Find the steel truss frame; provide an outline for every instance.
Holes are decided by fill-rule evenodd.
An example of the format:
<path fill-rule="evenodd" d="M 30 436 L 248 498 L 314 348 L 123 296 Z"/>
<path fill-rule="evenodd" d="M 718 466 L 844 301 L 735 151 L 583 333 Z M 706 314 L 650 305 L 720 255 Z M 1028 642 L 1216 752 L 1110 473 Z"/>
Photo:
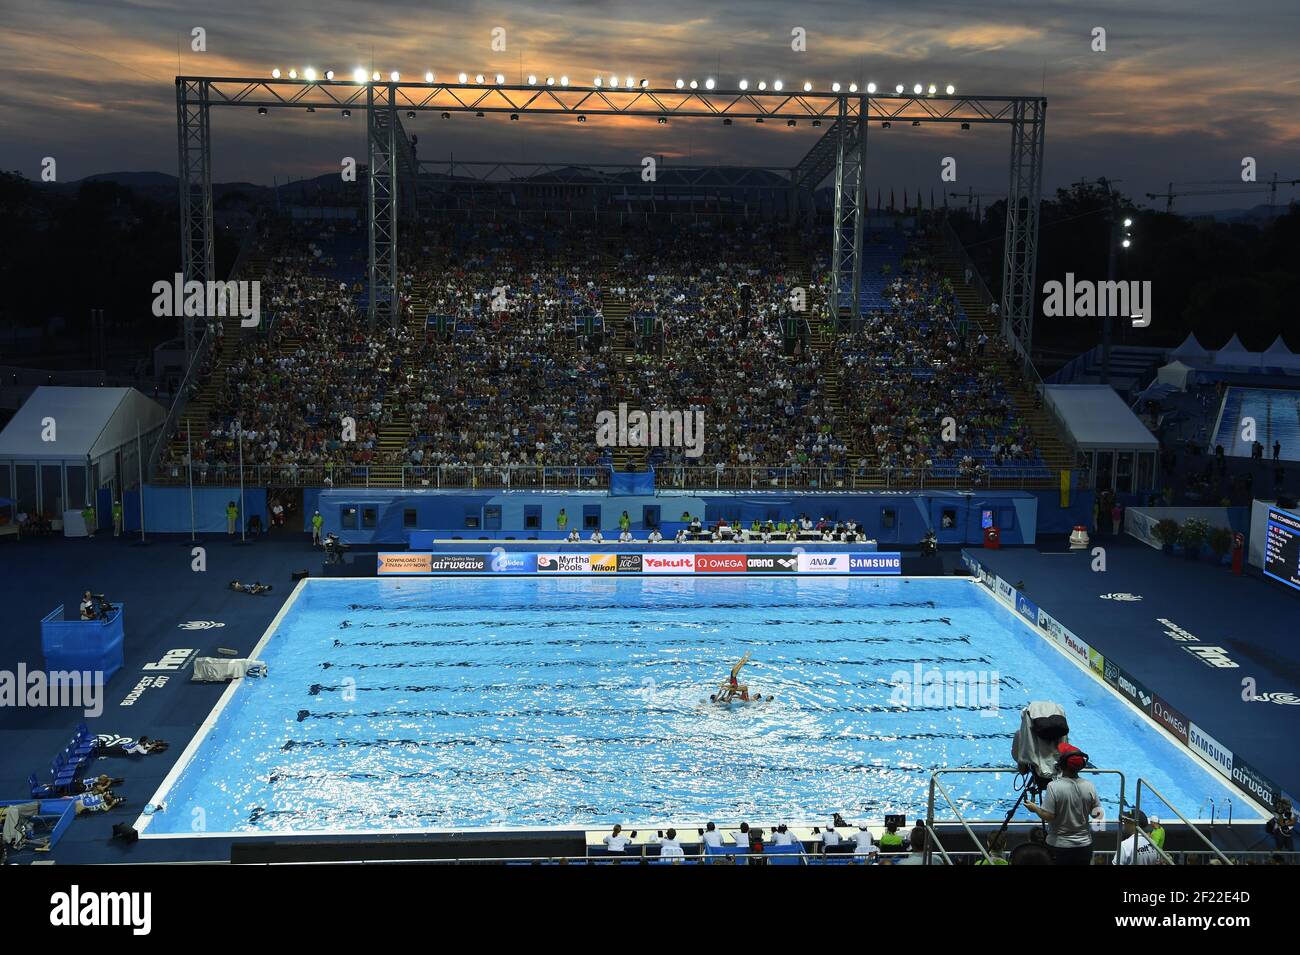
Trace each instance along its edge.
<path fill-rule="evenodd" d="M 177 76 L 176 80 L 181 181 L 182 258 L 187 279 L 212 276 L 212 239 L 209 110 L 215 107 L 252 107 L 260 109 L 366 109 L 369 147 L 370 321 L 373 327 L 379 313 L 394 323 L 398 316 L 398 215 L 410 143 L 400 126 L 399 111 L 531 115 L 599 115 L 767 121 L 829 121 L 834 124 L 792 176 L 800 186 L 814 187 L 826 173 L 813 178 L 833 153 L 835 173 L 834 249 L 829 294 L 837 316 L 844 284 L 853 290 L 849 307 L 855 326 L 860 320 L 859 290 L 866 189 L 866 128 L 869 122 L 995 124 L 1013 127 L 1001 321 L 1005 332 L 1027 361 L 1032 340 L 1038 223 L 1047 100 L 1040 97 L 882 94 L 558 86 L 500 85 Z"/>

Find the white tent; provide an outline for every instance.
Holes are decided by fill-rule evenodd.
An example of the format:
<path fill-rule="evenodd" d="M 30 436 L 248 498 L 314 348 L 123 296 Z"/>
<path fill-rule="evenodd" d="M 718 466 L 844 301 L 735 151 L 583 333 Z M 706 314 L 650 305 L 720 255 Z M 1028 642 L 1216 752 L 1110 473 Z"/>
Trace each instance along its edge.
<path fill-rule="evenodd" d="M 1193 360 L 1210 358 L 1212 354 L 1201 345 L 1193 333 L 1189 333 L 1186 339 L 1170 353 L 1170 359 L 1186 359 Z"/>
<path fill-rule="evenodd" d="M 1156 383 L 1173 385 L 1177 390 L 1185 391 L 1190 383 L 1195 384 L 1195 370 L 1181 361 L 1176 360 L 1158 369 L 1156 379 Z"/>
<path fill-rule="evenodd" d="M 142 466 L 136 454 L 148 455 L 167 414 L 161 405 L 132 388 L 42 386 L 37 388 L 0 433 L 0 497 L 13 497 L 21 510 L 61 517 L 64 511 L 77 510 L 94 500 L 94 491 L 99 487 L 112 483 L 116 491 L 135 485 Z"/>
<path fill-rule="evenodd" d="M 1156 488 L 1158 441 L 1110 385 L 1048 385 L 1044 387 L 1044 401 L 1087 460 L 1092 472 L 1095 487 L 1114 489 L 1122 493 L 1145 493 Z"/>
<path fill-rule="evenodd" d="M 1300 356 L 1292 352 L 1280 334 L 1275 340 L 1261 355 L 1261 363 L 1262 367 L 1283 368 L 1300 368 Z"/>
<path fill-rule="evenodd" d="M 1258 356 L 1253 354 L 1246 349 L 1235 333 L 1230 340 L 1214 354 L 1214 365 L 1241 366 L 1258 366 Z"/>

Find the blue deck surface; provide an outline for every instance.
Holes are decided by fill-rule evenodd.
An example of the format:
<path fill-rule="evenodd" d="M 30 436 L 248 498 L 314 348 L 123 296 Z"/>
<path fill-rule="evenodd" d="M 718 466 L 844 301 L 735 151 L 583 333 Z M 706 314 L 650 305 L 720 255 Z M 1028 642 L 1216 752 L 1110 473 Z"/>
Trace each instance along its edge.
<path fill-rule="evenodd" d="M 1169 556 L 1131 539 L 1106 536 L 1092 542 L 1106 548 L 1106 572 L 1092 572 L 1089 552 L 1045 553 L 1033 549 L 995 550 L 972 549 L 970 553 L 1009 583 L 1023 582 L 1026 595 L 1091 646 L 1120 664 L 1261 774 L 1291 794 L 1300 793 L 1300 633 L 1300 595 L 1259 576 L 1234 577 L 1227 567 Z M 1221 647 L 1234 666 L 1216 666 L 1187 648 Z M 1254 680 L 1254 701 L 1243 700 L 1245 679 Z M 1103 599 L 1106 594 L 1128 594 L 1142 599 Z"/>

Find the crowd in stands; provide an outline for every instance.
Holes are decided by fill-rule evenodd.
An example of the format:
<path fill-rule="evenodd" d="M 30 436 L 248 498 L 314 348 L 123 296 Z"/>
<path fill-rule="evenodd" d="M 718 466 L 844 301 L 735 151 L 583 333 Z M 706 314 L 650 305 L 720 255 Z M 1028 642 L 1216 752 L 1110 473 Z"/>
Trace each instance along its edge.
<path fill-rule="evenodd" d="M 889 307 L 869 312 L 860 330 L 842 333 L 826 351 L 784 337 L 781 319 L 804 320 L 792 307 L 792 292 L 808 295 L 807 317 L 816 321 L 825 299 L 793 259 L 781 231 L 761 225 L 684 227 L 670 232 L 545 231 L 524 225 L 450 223 L 413 232 L 419 250 L 401 264 L 401 323 L 368 331 L 355 248 L 363 238 L 340 225 L 323 246 L 300 234 L 266 240 L 263 282 L 264 327 L 248 331 L 226 369 L 206 423 L 191 436 L 196 480 L 223 479 L 239 458 L 238 428 L 243 427 L 243 463 L 270 466 L 292 481 L 301 468 L 387 464 L 425 468 L 474 466 L 509 472 L 537 465 L 592 468 L 612 462 L 611 452 L 595 444 L 597 413 L 619 407 L 704 413 L 703 455 L 687 456 L 685 447 L 652 448 L 649 459 L 666 485 L 687 483 L 686 468 L 766 468 L 795 479 L 823 468 L 945 469 L 976 482 L 992 467 L 1035 463 L 1034 436 L 1015 415 L 1003 384 L 986 359 L 995 346 L 985 337 L 969 335 L 950 290 L 917 258 L 889 286 Z M 410 431 L 406 446 L 380 450 L 378 432 L 393 420 Z M 603 310 L 613 300 L 627 307 L 631 321 L 606 324 Z M 838 381 L 847 414 L 840 418 L 827 396 L 827 381 Z M 186 463 L 183 442 L 174 442 L 166 463 L 177 474 Z M 959 440 L 940 441 L 940 421 L 953 417 Z M 353 420 L 356 434 L 344 438 L 343 418 Z"/>

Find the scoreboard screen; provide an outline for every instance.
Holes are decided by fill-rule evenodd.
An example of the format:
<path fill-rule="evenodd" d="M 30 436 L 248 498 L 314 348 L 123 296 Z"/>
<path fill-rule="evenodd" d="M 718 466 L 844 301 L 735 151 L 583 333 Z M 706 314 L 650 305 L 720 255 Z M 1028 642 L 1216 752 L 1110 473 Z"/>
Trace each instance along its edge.
<path fill-rule="evenodd" d="M 1270 507 L 1268 515 L 1263 570 L 1267 576 L 1300 590 L 1300 516 Z"/>

